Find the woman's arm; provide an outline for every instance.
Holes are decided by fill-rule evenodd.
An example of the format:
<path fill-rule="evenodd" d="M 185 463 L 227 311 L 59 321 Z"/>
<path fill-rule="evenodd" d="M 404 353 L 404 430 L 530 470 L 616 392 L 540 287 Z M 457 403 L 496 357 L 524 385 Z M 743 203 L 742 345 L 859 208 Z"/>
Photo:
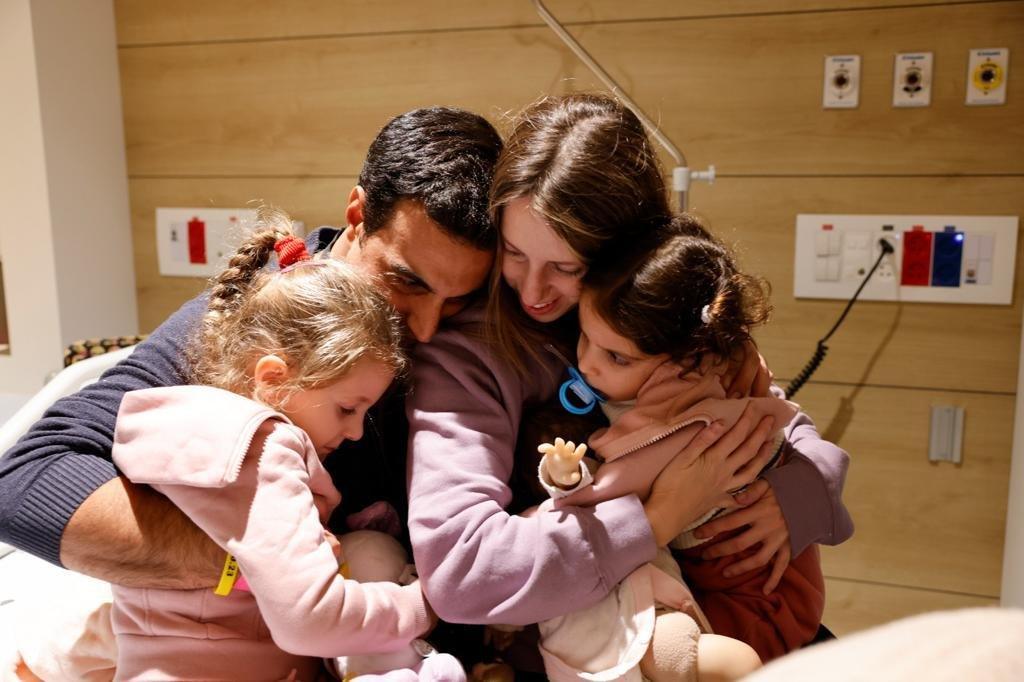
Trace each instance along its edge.
<path fill-rule="evenodd" d="M 813 543 L 837 545 L 850 538 L 854 528 L 852 520 L 842 501 L 842 494 L 850 456 L 838 446 L 822 439 L 810 417 L 801 412 L 785 429 L 788 459 L 785 464 L 765 474 L 780 505 L 789 530 L 792 555 L 796 556 Z"/>
<path fill-rule="evenodd" d="M 490 354 L 483 342 L 451 328 L 438 334 L 430 343 L 417 346 L 413 363 L 413 390 L 407 402 L 410 421 L 409 527 L 416 563 L 425 592 L 441 618 L 452 622 L 522 624 L 534 623 L 596 602 L 633 570 L 654 558 L 656 545 L 643 508 L 636 496 L 619 498 L 590 507 L 541 512 L 528 518 L 509 515 L 505 510 L 512 498 L 508 483 L 512 472 L 515 442 L 524 401 L 553 393 L 557 373 L 539 365 L 526 382 Z"/>

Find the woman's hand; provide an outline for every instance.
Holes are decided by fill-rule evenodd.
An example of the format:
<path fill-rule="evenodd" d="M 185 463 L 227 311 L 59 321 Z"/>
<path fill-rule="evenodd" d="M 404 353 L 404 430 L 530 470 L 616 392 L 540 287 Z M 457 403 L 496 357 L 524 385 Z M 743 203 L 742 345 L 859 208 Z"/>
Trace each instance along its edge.
<path fill-rule="evenodd" d="M 664 546 L 704 513 L 713 508 L 732 508 L 739 505 L 729 493 L 752 483 L 773 455 L 772 443 L 769 439 L 775 427 L 772 417 L 764 417 L 756 426 L 749 407 L 727 433 L 719 421 L 703 428 L 658 476 L 644 507 L 658 546 Z"/>
<path fill-rule="evenodd" d="M 736 494 L 735 499 L 743 508 L 709 522 L 696 529 L 695 536 L 700 539 L 711 538 L 720 533 L 749 526 L 744 532 L 710 547 L 702 553 L 702 558 L 709 559 L 731 555 L 760 544 L 760 549 L 755 553 L 728 566 L 723 572 L 724 577 L 732 577 L 761 567 L 772 561 L 773 567 L 763 589 L 764 594 L 769 594 L 776 588 L 791 558 L 788 527 L 777 500 L 768 481 L 760 479 L 743 492 Z"/>

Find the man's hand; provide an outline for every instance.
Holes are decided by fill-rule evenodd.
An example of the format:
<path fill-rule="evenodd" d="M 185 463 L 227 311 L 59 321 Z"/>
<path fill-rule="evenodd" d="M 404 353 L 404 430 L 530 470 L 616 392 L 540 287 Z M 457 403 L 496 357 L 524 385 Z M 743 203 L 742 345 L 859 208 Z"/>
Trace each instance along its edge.
<path fill-rule="evenodd" d="M 555 444 L 545 443 L 538 446 L 538 451 L 545 456 L 545 465 L 548 476 L 552 482 L 560 487 L 568 489 L 578 484 L 581 478 L 580 469 L 580 463 L 587 450 L 586 444 L 575 445 L 572 441 L 565 442 L 561 437 L 555 439 Z"/>
<path fill-rule="evenodd" d="M 777 500 L 769 483 L 762 478 L 734 497 L 743 508 L 708 522 L 695 531 L 695 536 L 700 539 L 712 538 L 720 533 L 749 526 L 744 532 L 710 547 L 702 553 L 702 558 L 709 559 L 731 555 L 759 544 L 761 548 L 754 554 L 726 567 L 723 572 L 724 577 L 732 577 L 762 567 L 772 560 L 773 566 L 762 592 L 767 595 L 776 588 L 791 559 L 788 527 Z"/>

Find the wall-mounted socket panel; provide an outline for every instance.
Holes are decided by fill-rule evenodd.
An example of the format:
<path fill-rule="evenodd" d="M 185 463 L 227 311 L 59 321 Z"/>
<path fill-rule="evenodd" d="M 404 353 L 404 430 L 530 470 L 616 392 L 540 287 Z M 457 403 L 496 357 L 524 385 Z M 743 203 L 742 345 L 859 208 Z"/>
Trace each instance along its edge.
<path fill-rule="evenodd" d="M 824 66 L 823 99 L 823 108 L 856 108 L 859 103 L 860 71 L 860 55 L 833 55 L 825 57 Z"/>
<path fill-rule="evenodd" d="M 156 208 L 156 233 L 160 275 L 167 276 L 198 277 L 211 277 L 220 273 L 230 256 L 251 232 L 256 216 L 256 209 L 196 208 Z M 297 236 L 305 237 L 305 228 L 301 221 L 293 221 L 293 231 Z"/>
<path fill-rule="evenodd" d="M 1008 304 L 1012 302 L 1018 221 L 1016 216 L 871 215 L 802 214 L 797 216 L 794 279 L 794 295 L 799 298 L 850 299 L 882 251 L 878 241 L 884 238 L 895 250 L 883 258 L 880 266 L 862 291 L 860 299 L 872 300 L 959 303 L 972 304 Z"/>
<path fill-rule="evenodd" d="M 202 277 L 212 277 L 221 270 L 229 256 L 242 241 L 247 227 L 254 223 L 256 211 L 252 209 L 187 208 L 156 208 L 156 233 L 160 274 L 167 276 Z"/>
<path fill-rule="evenodd" d="M 966 95 L 966 104 L 975 106 L 996 105 L 1005 104 L 1006 98 L 1009 60 L 1009 50 L 1005 48 L 989 48 L 985 49 L 972 49 L 969 54 Z"/>
<path fill-rule="evenodd" d="M 928 107 L 931 99 L 933 64 L 933 53 L 929 52 L 896 53 L 893 82 L 893 107 Z"/>

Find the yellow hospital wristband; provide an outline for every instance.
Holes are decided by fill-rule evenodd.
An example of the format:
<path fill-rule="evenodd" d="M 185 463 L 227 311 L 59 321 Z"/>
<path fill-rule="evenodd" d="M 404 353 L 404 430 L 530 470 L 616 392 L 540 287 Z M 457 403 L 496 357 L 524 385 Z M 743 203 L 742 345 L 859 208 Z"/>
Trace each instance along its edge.
<path fill-rule="evenodd" d="M 230 594 L 239 575 L 239 568 L 237 562 L 230 553 L 226 555 L 224 564 L 218 585 L 214 590 L 214 593 L 219 596 L 226 596 Z"/>

